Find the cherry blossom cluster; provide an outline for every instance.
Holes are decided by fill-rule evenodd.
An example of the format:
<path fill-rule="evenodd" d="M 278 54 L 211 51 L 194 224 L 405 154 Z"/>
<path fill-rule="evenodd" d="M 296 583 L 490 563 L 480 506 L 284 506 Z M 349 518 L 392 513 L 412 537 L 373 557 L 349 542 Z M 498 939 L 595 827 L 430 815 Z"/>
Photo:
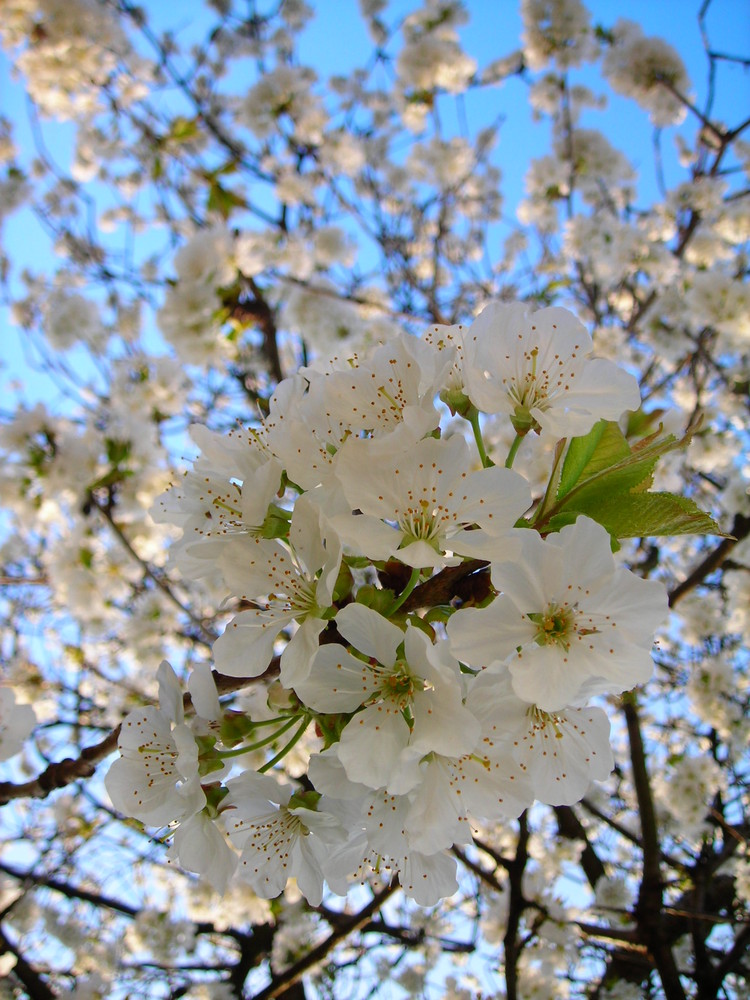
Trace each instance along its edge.
<path fill-rule="evenodd" d="M 159 668 L 160 708 L 138 709 L 125 719 L 107 786 L 115 808 L 152 826 L 173 826 L 173 850 L 180 863 L 224 891 L 235 874 L 266 899 L 280 894 L 291 877 L 313 906 L 321 901 L 324 884 L 344 895 L 352 879 L 388 871 L 417 903 L 431 905 L 457 888 L 451 845 L 470 842 L 473 823 L 511 820 L 534 802 L 572 804 L 613 769 L 607 714 L 591 699 L 624 691 L 650 678 L 653 634 L 666 615 L 665 588 L 618 566 L 606 528 L 584 515 L 554 532 L 538 518 L 543 506 L 527 479 L 511 467 L 521 445 L 532 449 L 584 435 L 601 419 L 613 421 L 641 404 L 636 379 L 610 361 L 594 358 L 586 328 L 565 309 L 492 303 L 468 326 L 432 327 L 420 338 L 404 333 L 376 347 L 367 358 L 341 357 L 303 369 L 279 384 L 258 427 L 223 436 L 195 426 L 193 436 L 202 451 L 192 470 L 163 496 L 156 517 L 183 527 L 176 560 L 183 574 L 196 580 L 219 573 L 236 612 L 212 649 L 218 673 L 262 685 L 268 704 L 258 712 L 224 711 L 206 665 L 188 681 L 195 716 L 186 717 L 179 683 L 167 662 Z M 482 428 L 492 419 L 506 423 L 513 436 L 507 454 L 488 454 Z"/>

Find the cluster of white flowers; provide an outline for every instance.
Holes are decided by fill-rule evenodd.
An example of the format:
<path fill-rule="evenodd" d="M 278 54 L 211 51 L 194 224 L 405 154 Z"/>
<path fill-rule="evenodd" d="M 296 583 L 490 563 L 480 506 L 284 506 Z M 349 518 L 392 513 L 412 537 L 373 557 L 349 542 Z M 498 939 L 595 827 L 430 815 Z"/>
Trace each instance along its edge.
<path fill-rule="evenodd" d="M 106 8 L 92 0 L 44 0 L 38 3 L 30 3 L 26 0 L 10 0 L 2 6 L 3 19 L 0 28 L 0 37 L 6 46 L 25 46 L 17 61 L 18 69 L 26 76 L 29 93 L 46 114 L 60 118 L 71 118 L 94 110 L 100 98 L 103 85 L 114 77 L 120 61 L 129 51 L 129 45 L 119 23 Z M 144 93 L 131 80 L 121 93 L 123 100 L 129 90 L 131 99 Z M 123 74 L 118 83 L 123 83 L 129 74 Z M 131 62 L 131 71 L 138 62 Z"/>
<path fill-rule="evenodd" d="M 192 578 L 220 575 L 239 609 L 213 647 L 219 673 L 265 684 L 272 712 L 225 715 L 205 670 L 191 675 L 189 687 L 198 717 L 187 721 L 175 677 L 166 663 L 160 669 L 161 708 L 134 711 L 123 723 L 119 759 L 106 782 L 116 808 L 154 826 L 177 822 L 173 849 L 182 864 L 224 890 L 235 872 L 264 898 L 281 894 L 290 876 L 313 905 L 322 899 L 324 882 L 343 895 L 351 879 L 383 871 L 397 874 L 406 893 L 425 906 L 456 889 L 455 864 L 447 849 L 470 840 L 473 823 L 513 819 L 534 801 L 570 805 L 612 770 L 608 716 L 590 699 L 626 690 L 650 677 L 652 635 L 667 613 L 664 587 L 616 566 L 607 530 L 583 515 L 552 535 L 534 526 L 535 503 L 528 481 L 510 467 L 522 441 L 545 443 L 584 434 L 601 418 L 613 420 L 640 405 L 636 379 L 610 362 L 593 358 L 591 338 L 572 313 L 554 307 L 531 312 L 522 304 L 489 304 L 471 326 L 432 327 L 421 340 L 403 333 L 361 358 L 333 358 L 281 382 L 258 429 L 224 437 L 196 427 L 193 435 L 204 453 L 182 483 L 166 493 L 159 518 L 181 524 L 180 569 Z M 516 434 L 510 452 L 496 463 L 485 452 L 481 414 L 508 422 Z M 278 765 L 301 740 L 305 748 L 306 780 L 296 783 Z M 470 584 L 461 599 L 440 583 L 457 572 Z M 458 417 L 478 447 L 473 453 Z"/>
<path fill-rule="evenodd" d="M 106 343 L 106 334 L 97 305 L 92 301 L 77 293 L 58 288 L 51 293 L 44 307 L 45 332 L 51 345 L 58 350 L 65 351 L 82 342 L 95 351 L 101 351 Z"/>
<path fill-rule="evenodd" d="M 401 116 L 406 127 L 417 133 L 422 130 L 431 105 L 430 94 L 441 89 L 453 94 L 464 91 L 477 69 L 476 61 L 462 50 L 456 28 L 467 21 L 466 10 L 455 0 L 428 0 L 422 8 L 408 15 L 403 22 L 404 45 L 397 57 L 396 66 L 398 80 Z"/>
<path fill-rule="evenodd" d="M 319 99 L 310 90 L 316 81 L 316 74 L 307 67 L 298 67 L 283 65 L 264 73 L 259 82 L 249 90 L 242 101 L 237 113 L 239 123 L 249 128 L 258 139 L 265 139 L 275 133 L 281 121 L 288 125 L 296 143 L 317 144 L 321 142 L 328 117 Z"/>
<path fill-rule="evenodd" d="M 614 43 L 605 56 L 603 63 L 603 71 L 615 91 L 633 98 L 650 113 L 651 120 L 656 127 L 677 124 L 685 118 L 686 108 L 681 98 L 689 96 L 690 84 L 683 61 L 675 49 L 660 38 L 645 36 L 637 23 L 620 18 L 613 29 Z"/>
<path fill-rule="evenodd" d="M 231 352 L 229 343 L 222 333 L 221 298 L 218 290 L 235 279 L 236 273 L 232 258 L 233 242 L 230 232 L 224 227 L 217 225 L 194 234 L 175 256 L 174 265 L 177 275 L 176 281 L 168 289 L 164 303 L 157 315 L 159 327 L 182 361 L 189 364 L 214 364 Z"/>
<path fill-rule="evenodd" d="M 522 38 L 525 58 L 532 69 L 541 69 L 552 59 L 560 69 L 566 69 L 593 58 L 597 52 L 597 46 L 590 23 L 590 13 L 579 0 L 522 0 L 521 11 L 524 26 Z"/>

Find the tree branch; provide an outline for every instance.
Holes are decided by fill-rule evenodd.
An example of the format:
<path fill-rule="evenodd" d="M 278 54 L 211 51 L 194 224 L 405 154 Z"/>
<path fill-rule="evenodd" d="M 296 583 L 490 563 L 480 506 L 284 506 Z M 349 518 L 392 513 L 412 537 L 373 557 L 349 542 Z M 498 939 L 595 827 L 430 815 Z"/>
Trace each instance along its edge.
<path fill-rule="evenodd" d="M 731 530 L 731 537 L 723 539 L 688 576 L 683 582 L 675 587 L 669 594 L 669 606 L 672 607 L 688 593 L 701 583 L 712 573 L 719 568 L 736 545 L 750 534 L 750 517 L 737 513 L 734 519 Z"/>
<path fill-rule="evenodd" d="M 78 780 L 91 777 L 94 773 L 98 764 L 116 750 L 121 726 L 117 725 L 101 742 L 84 749 L 77 758 L 66 758 L 59 762 L 53 762 L 37 777 L 26 782 L 16 783 L 10 781 L 0 782 L 0 807 L 15 799 L 30 798 L 45 798 L 53 791 L 71 784 Z M 259 678 L 244 678 L 230 677 L 211 671 L 213 676 L 219 695 L 231 693 L 257 681 Z M 278 672 L 280 659 L 276 656 L 262 676 L 266 677 Z M 182 698 L 187 713 L 193 712 L 192 700 L 188 692 Z"/>
<path fill-rule="evenodd" d="M 325 958 L 334 946 L 356 931 L 365 927 L 371 918 L 400 887 L 395 878 L 388 886 L 373 896 L 372 900 L 361 910 L 335 928 L 327 938 L 283 972 L 273 977 L 269 986 L 254 995 L 253 1000 L 272 1000 L 279 997 L 293 985 L 300 981 L 303 975 Z"/>

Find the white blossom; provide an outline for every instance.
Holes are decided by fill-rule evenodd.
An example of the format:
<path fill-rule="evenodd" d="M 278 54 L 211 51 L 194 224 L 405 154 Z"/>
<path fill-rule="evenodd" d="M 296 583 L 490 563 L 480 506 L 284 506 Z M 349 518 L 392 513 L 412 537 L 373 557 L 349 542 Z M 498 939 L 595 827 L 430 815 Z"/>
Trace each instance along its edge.
<path fill-rule="evenodd" d="M 580 706 L 595 694 L 622 691 L 649 680 L 653 669 L 650 652 L 654 631 L 667 615 L 666 592 L 661 582 L 641 579 L 614 563 L 607 531 L 588 517 L 579 517 L 576 522 L 543 540 L 533 532 L 523 533 L 521 555 L 515 562 L 493 562 L 491 572 L 493 585 L 500 595 L 486 608 L 459 610 L 447 625 L 453 653 L 475 668 L 507 663 L 516 695 L 546 712 L 556 713 L 568 706 Z"/>
<path fill-rule="evenodd" d="M 13 688 L 4 685 L 0 687 L 0 761 L 9 759 L 20 751 L 24 742 L 33 730 L 36 724 L 36 715 L 32 706 L 28 704 L 18 702 Z"/>
<path fill-rule="evenodd" d="M 557 438 L 585 434 L 599 418 L 617 420 L 625 410 L 636 410 L 641 403 L 636 379 L 610 362 L 590 357 L 593 347 L 589 334 L 576 318 L 564 309 L 553 307 L 531 312 L 522 304 L 492 304 L 486 307 L 464 336 L 464 364 L 467 395 L 481 411 L 507 413 L 519 433 L 534 429 Z"/>

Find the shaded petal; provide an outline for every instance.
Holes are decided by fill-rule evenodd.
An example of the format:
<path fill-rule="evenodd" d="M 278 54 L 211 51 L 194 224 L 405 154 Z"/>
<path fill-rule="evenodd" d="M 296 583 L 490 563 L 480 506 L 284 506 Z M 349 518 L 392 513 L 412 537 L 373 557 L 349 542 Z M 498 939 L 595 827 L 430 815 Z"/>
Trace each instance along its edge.
<path fill-rule="evenodd" d="M 292 614 L 279 614 L 250 610 L 239 613 L 228 624 L 223 634 L 214 642 L 213 651 L 217 669 L 222 674 L 235 677 L 256 677 L 264 673 L 272 659 L 276 639 L 280 631 L 292 618 Z"/>
<path fill-rule="evenodd" d="M 297 694 L 305 705 L 317 711 L 325 713 L 350 712 L 354 711 L 370 698 L 379 687 L 379 681 L 367 663 L 353 656 L 338 644 L 321 646 L 315 655 L 309 675 L 294 685 Z"/>
<path fill-rule="evenodd" d="M 402 630 L 374 610 L 361 604 L 351 603 L 336 614 L 336 622 L 338 630 L 354 647 L 367 656 L 372 656 L 380 663 L 386 666 L 392 666 L 396 659 L 397 647 L 405 640 Z"/>

